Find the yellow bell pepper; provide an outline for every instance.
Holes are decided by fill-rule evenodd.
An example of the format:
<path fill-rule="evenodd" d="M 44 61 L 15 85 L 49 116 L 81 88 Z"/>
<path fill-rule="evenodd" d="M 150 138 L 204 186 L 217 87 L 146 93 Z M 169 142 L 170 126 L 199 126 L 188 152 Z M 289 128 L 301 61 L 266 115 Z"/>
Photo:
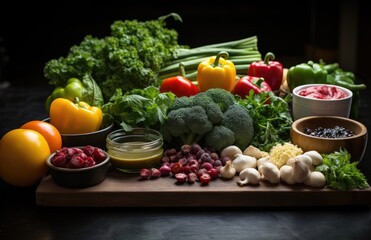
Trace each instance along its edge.
<path fill-rule="evenodd" d="M 62 134 L 74 134 L 87 133 L 96 131 L 100 129 L 102 123 L 103 115 L 101 108 L 93 106 L 91 106 L 87 103 L 82 101 L 76 100 L 76 103 L 68 99 L 64 98 L 57 98 L 51 103 L 50 110 L 50 123 L 56 127 L 60 132 Z"/>
<path fill-rule="evenodd" d="M 197 74 L 197 79 L 199 90 L 202 92 L 207 90 L 211 88 L 221 88 L 231 92 L 234 87 L 236 74 L 236 70 L 235 66 L 233 62 L 226 59 L 230 56 L 226 51 L 222 51 L 215 56 L 210 57 L 208 60 L 203 61 L 198 65 Z"/>

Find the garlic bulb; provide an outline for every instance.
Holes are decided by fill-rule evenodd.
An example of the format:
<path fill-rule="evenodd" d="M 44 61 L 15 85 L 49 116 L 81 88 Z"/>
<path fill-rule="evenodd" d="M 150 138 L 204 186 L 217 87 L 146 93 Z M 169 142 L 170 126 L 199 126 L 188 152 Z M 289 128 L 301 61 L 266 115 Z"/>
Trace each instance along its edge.
<path fill-rule="evenodd" d="M 293 178 L 296 183 L 303 183 L 308 177 L 310 173 L 310 171 L 309 167 L 306 162 L 302 161 L 301 160 L 300 158 L 296 157 L 295 157 L 293 161 Z"/>
<path fill-rule="evenodd" d="M 304 184 L 313 187 L 324 187 L 326 184 L 326 179 L 323 173 L 322 173 L 318 171 L 313 171 L 312 173 L 311 171 L 308 177 L 304 182 Z"/>
<path fill-rule="evenodd" d="M 250 184 L 256 185 L 259 184 L 261 177 L 259 172 L 258 172 L 256 168 L 245 168 L 244 170 L 239 173 L 240 180 L 236 183 L 240 186 L 242 186 Z"/>
<path fill-rule="evenodd" d="M 280 169 L 280 179 L 284 182 L 291 185 L 295 184 L 295 182 L 293 176 L 293 170 L 292 166 L 287 165 L 283 165 Z"/>
<path fill-rule="evenodd" d="M 269 162 L 265 162 L 262 166 L 261 164 L 261 169 L 262 179 L 265 180 L 269 181 L 270 183 L 275 184 L 279 183 L 280 179 L 280 172 L 278 168 L 275 164 Z"/>
<path fill-rule="evenodd" d="M 236 154 L 235 157 L 232 162 L 233 166 L 236 170 L 238 173 L 245 169 L 246 168 L 256 168 L 256 162 L 257 162 L 256 158 L 249 156 L 241 154 Z"/>
<path fill-rule="evenodd" d="M 221 167 L 219 171 L 222 178 L 229 179 L 233 178 L 236 174 L 236 170 L 233 166 L 231 161 L 229 160 L 228 160 L 225 165 L 226 166 Z"/>

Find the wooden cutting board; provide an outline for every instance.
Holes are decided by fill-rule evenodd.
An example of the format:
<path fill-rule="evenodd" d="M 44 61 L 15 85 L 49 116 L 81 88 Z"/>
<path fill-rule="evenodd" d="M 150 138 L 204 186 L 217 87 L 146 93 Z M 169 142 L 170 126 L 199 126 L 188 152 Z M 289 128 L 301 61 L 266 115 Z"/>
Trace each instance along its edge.
<path fill-rule="evenodd" d="M 235 182 L 240 178 L 237 176 L 231 180 L 216 179 L 205 186 L 201 186 L 198 182 L 191 184 L 186 183 L 181 185 L 176 184 L 174 178 L 168 177 L 163 177 L 151 180 L 140 180 L 138 175 L 134 174 L 124 174 L 112 168 L 110 168 L 104 181 L 97 185 L 91 187 L 78 189 L 72 189 L 66 188 L 56 185 L 50 175 L 45 176 L 40 183 L 36 191 L 36 201 L 38 206 L 75 207 L 220 207 L 265 206 L 327 206 L 350 205 L 371 205 L 371 187 L 360 190 L 341 191 L 337 190 L 313 188 L 298 184 L 293 186 L 284 184 L 273 185 L 262 181 L 258 186 L 246 186 L 240 187 Z"/>

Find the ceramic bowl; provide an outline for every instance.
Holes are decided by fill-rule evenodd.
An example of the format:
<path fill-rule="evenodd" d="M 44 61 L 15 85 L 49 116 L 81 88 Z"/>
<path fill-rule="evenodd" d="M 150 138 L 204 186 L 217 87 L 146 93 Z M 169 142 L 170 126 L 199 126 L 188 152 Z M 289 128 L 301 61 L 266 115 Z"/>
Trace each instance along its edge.
<path fill-rule="evenodd" d="M 366 150 L 368 138 L 368 132 L 366 127 L 362 123 L 348 118 L 333 116 L 313 116 L 301 118 L 293 122 L 290 132 L 291 142 L 301 148 L 304 152 L 312 150 L 315 150 L 322 154 L 328 154 L 340 150 L 340 148 L 345 148 L 351 155 L 351 161 L 361 161 Z M 316 129 L 320 127 L 325 128 L 333 128 L 337 126 L 351 130 L 354 134 L 354 136 L 341 138 L 329 138 L 312 136 L 305 133 L 304 132 L 306 128 L 312 129 Z"/>
<path fill-rule="evenodd" d="M 306 85 L 301 85 L 293 89 L 292 94 L 292 107 L 293 119 L 295 120 L 299 119 L 303 117 L 312 116 L 332 116 L 349 117 L 350 112 L 351 108 L 353 92 L 345 88 L 338 86 L 326 84 L 304 84 Z M 338 99 L 320 99 L 306 96 L 302 96 L 298 93 L 302 90 L 311 87 L 319 87 L 321 86 L 330 87 L 334 87 L 345 92 L 346 96 L 342 98 Z"/>
<path fill-rule="evenodd" d="M 104 128 L 97 131 L 87 133 L 79 134 L 61 134 L 62 140 L 62 145 L 63 147 L 67 147 L 84 146 L 89 145 L 93 146 L 98 147 L 105 150 L 106 148 L 106 139 L 109 133 L 113 131 L 114 129 L 114 124 L 112 124 L 107 127 Z M 49 118 L 42 120 L 49 122 Z"/>
<path fill-rule="evenodd" d="M 69 188 L 83 188 L 93 186 L 98 184 L 104 180 L 106 176 L 109 167 L 110 161 L 110 157 L 106 151 L 103 151 L 106 157 L 103 161 L 93 166 L 89 167 L 77 168 L 57 167 L 52 164 L 52 159 L 56 153 L 51 154 L 46 161 L 50 174 L 55 183 L 58 185 Z M 84 147 L 77 147 L 81 149 Z"/>

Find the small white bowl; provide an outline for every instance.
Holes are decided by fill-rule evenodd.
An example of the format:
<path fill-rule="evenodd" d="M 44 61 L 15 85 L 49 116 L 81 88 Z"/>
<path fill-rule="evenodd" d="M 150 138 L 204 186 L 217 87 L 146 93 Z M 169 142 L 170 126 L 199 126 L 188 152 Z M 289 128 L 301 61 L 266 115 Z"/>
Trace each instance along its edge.
<path fill-rule="evenodd" d="M 353 93 L 348 89 L 339 86 L 327 84 L 307 84 L 301 85 L 293 89 L 292 94 L 292 103 L 293 119 L 296 120 L 304 117 L 313 116 L 337 116 L 349 118 L 352 102 Z M 299 95 L 299 92 L 304 89 L 310 87 L 316 87 L 318 86 L 323 86 L 334 87 L 341 90 L 345 92 L 346 97 L 338 99 L 321 99 L 304 96 Z"/>

